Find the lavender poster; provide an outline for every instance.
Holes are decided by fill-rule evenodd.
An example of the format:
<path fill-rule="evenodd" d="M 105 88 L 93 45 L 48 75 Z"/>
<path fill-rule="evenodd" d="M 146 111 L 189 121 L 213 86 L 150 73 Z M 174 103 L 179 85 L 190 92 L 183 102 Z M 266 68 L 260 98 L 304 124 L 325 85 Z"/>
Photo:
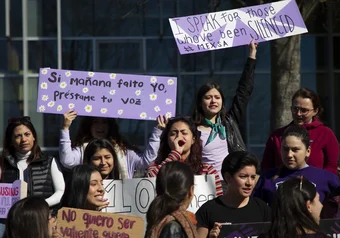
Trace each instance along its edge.
<path fill-rule="evenodd" d="M 175 116 L 177 77 L 135 75 L 95 72 L 64 70 L 45 68 L 40 69 L 37 105 L 37 112 L 46 113 L 64 114 L 67 110 L 72 109 L 76 111 L 79 115 L 88 116 L 107 117 L 146 120 L 155 120 L 157 116 L 161 114 L 170 117 Z"/>
<path fill-rule="evenodd" d="M 172 31 L 176 41 L 179 50 L 181 54 L 188 54 L 232 47 L 249 44 L 252 38 L 257 42 L 261 42 L 301 34 L 308 32 L 295 0 L 286 0 L 277 2 L 225 11 L 174 18 L 169 19 Z"/>

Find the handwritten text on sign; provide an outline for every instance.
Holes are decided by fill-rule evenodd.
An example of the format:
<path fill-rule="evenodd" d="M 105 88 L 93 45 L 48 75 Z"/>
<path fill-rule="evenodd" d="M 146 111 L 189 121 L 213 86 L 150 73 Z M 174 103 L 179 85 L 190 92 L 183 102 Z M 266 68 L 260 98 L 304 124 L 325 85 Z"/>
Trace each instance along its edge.
<path fill-rule="evenodd" d="M 249 44 L 252 38 L 258 42 L 267 41 L 308 32 L 295 1 L 296 0 L 287 0 L 272 3 L 249 7 L 241 8 L 233 10 L 223 11 L 206 14 L 196 15 L 169 19 L 172 30 L 179 50 L 181 54 L 186 54 L 232 47 L 242 45 Z"/>
<path fill-rule="evenodd" d="M 155 197 L 156 195 L 155 190 L 156 178 L 144 178 L 140 179 L 112 180 L 104 180 L 105 193 L 105 197 L 110 202 L 109 207 L 103 210 L 104 211 L 112 213 L 125 213 L 134 215 L 145 218 L 149 206 Z M 188 210 L 194 213 L 207 201 L 215 198 L 216 194 L 215 175 L 201 175 L 199 176 L 195 176 L 195 181 L 194 196 L 190 206 L 189 206 Z"/>
<path fill-rule="evenodd" d="M 108 117 L 134 119 L 151 120 L 155 120 L 157 116 L 161 114 L 170 117 L 175 116 L 176 92 L 177 79 L 173 77 L 150 76 L 119 74 L 95 72 L 73 71 L 44 68 L 40 69 L 37 108 L 38 112 L 62 114 L 71 109 L 75 110 L 79 115 L 88 116 Z"/>
<path fill-rule="evenodd" d="M 112 237 L 130 238 L 134 238 L 143 237 L 144 226 L 144 222 L 142 218 L 120 214 L 118 215 L 94 211 L 77 209 L 69 208 L 63 208 L 58 211 L 58 223 L 57 228 L 61 234 L 65 237 L 91 237 L 96 238 L 103 237 L 114 238 Z"/>
<path fill-rule="evenodd" d="M 7 218 L 8 212 L 14 203 L 27 196 L 27 186 L 26 182 L 19 180 L 17 180 L 13 182 L 15 183 L 0 183 L 0 218 Z"/>

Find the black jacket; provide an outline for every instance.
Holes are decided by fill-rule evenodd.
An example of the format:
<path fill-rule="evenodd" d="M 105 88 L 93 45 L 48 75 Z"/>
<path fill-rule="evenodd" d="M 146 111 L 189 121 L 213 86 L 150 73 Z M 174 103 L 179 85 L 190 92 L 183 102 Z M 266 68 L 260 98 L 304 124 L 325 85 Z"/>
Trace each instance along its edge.
<path fill-rule="evenodd" d="M 247 150 L 246 146 L 244 142 L 241 134 L 239 128 L 240 123 L 242 122 L 246 115 L 247 107 L 254 85 L 254 72 L 256 60 L 248 58 L 246 63 L 237 88 L 236 93 L 233 99 L 232 104 L 229 110 L 226 115 L 226 118 L 221 122 L 224 124 L 227 134 L 227 138 L 229 153 L 236 151 L 243 151 Z"/>
<path fill-rule="evenodd" d="M 52 176 L 51 172 L 51 168 L 53 157 L 49 156 L 45 156 L 42 152 L 38 159 L 31 162 L 28 166 L 26 171 L 28 180 L 27 182 L 28 188 L 27 195 L 30 196 L 34 195 L 39 196 L 46 198 L 50 197 L 54 192 Z M 19 179 L 19 170 L 17 167 L 16 158 L 10 155 L 6 157 L 5 156 L 2 171 L 2 182 L 9 183 L 13 183 L 14 181 Z"/>

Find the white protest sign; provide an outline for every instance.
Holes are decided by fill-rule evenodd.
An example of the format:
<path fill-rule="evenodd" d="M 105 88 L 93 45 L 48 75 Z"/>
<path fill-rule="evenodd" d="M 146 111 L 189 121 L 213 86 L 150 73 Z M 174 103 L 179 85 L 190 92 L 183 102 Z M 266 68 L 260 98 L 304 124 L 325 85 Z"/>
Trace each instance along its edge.
<path fill-rule="evenodd" d="M 112 213 L 124 213 L 141 217 L 145 219 L 146 214 L 150 204 L 156 196 L 155 187 L 156 178 L 143 178 L 139 179 L 113 180 L 104 180 L 105 194 L 105 198 L 107 198 L 110 203 L 108 207 L 102 211 Z M 195 176 L 195 183 L 194 196 L 188 210 L 194 213 L 207 201 L 216 197 L 215 175 L 201 175 L 199 176 Z"/>

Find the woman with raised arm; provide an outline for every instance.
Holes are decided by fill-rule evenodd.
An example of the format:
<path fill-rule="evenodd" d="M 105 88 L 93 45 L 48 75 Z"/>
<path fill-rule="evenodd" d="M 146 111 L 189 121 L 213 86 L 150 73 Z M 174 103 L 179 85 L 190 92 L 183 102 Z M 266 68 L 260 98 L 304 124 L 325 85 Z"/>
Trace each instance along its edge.
<path fill-rule="evenodd" d="M 249 99 L 253 90 L 254 82 L 254 75 L 257 44 L 252 40 L 249 46 L 250 52 L 238 85 L 237 89 L 230 108 L 227 111 L 224 95 L 220 86 L 214 83 L 207 83 L 201 86 L 196 97 L 196 106 L 192 117 L 201 133 L 201 137 L 203 148 L 202 156 L 203 162 L 210 164 L 220 173 L 223 160 L 230 153 L 236 151 L 243 151 L 247 149 L 245 145 L 239 129 L 240 123 L 244 120 Z"/>

